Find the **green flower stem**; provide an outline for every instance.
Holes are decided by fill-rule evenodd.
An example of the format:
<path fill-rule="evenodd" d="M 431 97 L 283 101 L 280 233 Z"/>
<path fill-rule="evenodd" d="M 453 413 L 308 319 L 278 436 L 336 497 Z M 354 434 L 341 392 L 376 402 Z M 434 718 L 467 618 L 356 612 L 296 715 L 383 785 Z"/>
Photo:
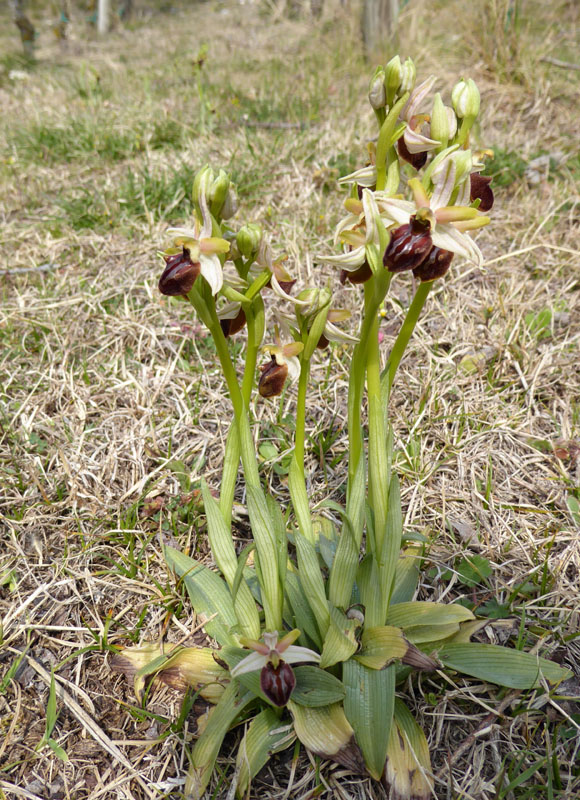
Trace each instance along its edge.
<path fill-rule="evenodd" d="M 369 501 L 374 513 L 374 523 L 376 556 L 380 557 L 386 527 L 388 487 L 389 480 L 386 449 L 385 416 L 381 398 L 380 357 L 378 337 L 379 325 L 379 316 L 375 313 L 367 347 L 367 362 L 366 367 L 369 423 L 368 446 Z"/>
<path fill-rule="evenodd" d="M 257 461 L 250 429 L 247 409 L 230 356 L 226 338 L 221 328 L 215 307 L 215 303 L 208 286 L 203 286 L 201 292 L 194 288 L 189 297 L 191 303 L 212 334 L 229 392 L 234 411 L 235 423 L 238 429 L 238 438 L 243 466 L 248 492 L 252 499 L 249 503 L 249 511 L 260 564 L 261 586 L 263 594 L 266 630 L 282 630 L 282 617 L 283 595 L 279 580 L 277 550 L 272 526 L 268 519 L 267 503 L 261 487 Z"/>
<path fill-rule="evenodd" d="M 306 398 L 310 369 L 310 359 L 302 358 L 300 362 L 300 374 L 298 388 L 296 415 L 295 438 L 295 444 L 294 455 L 304 478 L 304 451 L 305 429 L 306 403 Z"/>
<path fill-rule="evenodd" d="M 396 372 L 410 339 L 431 289 L 434 281 L 429 281 L 420 283 L 416 291 L 396 340 L 391 351 L 390 357 L 384 371 L 387 380 L 388 396 L 390 393 Z"/>

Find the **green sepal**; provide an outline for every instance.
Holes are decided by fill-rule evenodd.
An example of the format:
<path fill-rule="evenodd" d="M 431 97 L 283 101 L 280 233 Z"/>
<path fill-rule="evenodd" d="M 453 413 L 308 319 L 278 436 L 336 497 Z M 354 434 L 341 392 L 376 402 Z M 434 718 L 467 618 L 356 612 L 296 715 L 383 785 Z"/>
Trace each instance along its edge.
<path fill-rule="evenodd" d="M 540 687 L 542 677 L 553 684 L 572 677 L 572 672 L 547 659 L 525 652 L 489 644 L 473 643 L 449 643 L 438 649 L 437 658 L 447 667 L 488 682 L 515 689 L 530 689 Z"/>
<path fill-rule="evenodd" d="M 395 672 L 393 666 L 381 671 L 370 669 L 351 659 L 343 666 L 343 679 L 346 689 L 346 697 L 344 703 L 345 712 L 348 720 L 354 729 L 356 740 L 362 751 L 368 771 L 375 780 L 380 780 L 384 768 L 394 707 L 395 691 Z"/>

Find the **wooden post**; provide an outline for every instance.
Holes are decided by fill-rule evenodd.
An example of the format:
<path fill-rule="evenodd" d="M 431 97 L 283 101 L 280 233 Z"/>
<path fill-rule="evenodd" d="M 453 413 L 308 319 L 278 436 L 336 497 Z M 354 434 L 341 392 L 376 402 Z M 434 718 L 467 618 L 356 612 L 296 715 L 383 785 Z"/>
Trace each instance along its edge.
<path fill-rule="evenodd" d="M 98 0 L 98 33 L 102 35 L 107 34 L 109 27 L 109 17 L 110 5 L 109 0 Z"/>
<path fill-rule="evenodd" d="M 33 25 L 30 21 L 25 12 L 25 0 L 10 0 L 14 21 L 19 30 L 22 44 L 25 54 L 29 59 L 34 59 L 34 43 L 36 35 L 35 29 Z"/>
<path fill-rule="evenodd" d="M 365 49 L 368 56 L 378 53 L 383 57 L 386 55 L 382 49 L 384 42 L 391 36 L 395 29 L 399 11 L 399 0 L 363 0 L 361 24 Z"/>

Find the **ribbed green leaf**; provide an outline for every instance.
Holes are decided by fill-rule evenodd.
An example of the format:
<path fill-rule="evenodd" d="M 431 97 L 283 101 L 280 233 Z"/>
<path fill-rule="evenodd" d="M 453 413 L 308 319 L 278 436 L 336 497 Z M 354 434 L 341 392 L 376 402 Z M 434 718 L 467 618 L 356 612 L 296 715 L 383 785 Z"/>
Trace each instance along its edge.
<path fill-rule="evenodd" d="M 442 640 L 449 639 L 459 632 L 460 626 L 458 622 L 446 623 L 448 624 L 436 625 L 415 626 L 405 629 L 405 635 L 409 641 L 418 644 L 424 645 L 428 643 L 440 643 Z"/>
<path fill-rule="evenodd" d="M 378 569 L 373 554 L 367 554 L 359 566 L 357 573 L 357 584 L 360 595 L 360 600 L 365 608 L 365 625 L 372 627 L 383 624 L 385 612 L 385 605 L 381 586 L 380 586 Z"/>
<path fill-rule="evenodd" d="M 296 703 L 291 699 L 288 705 L 294 720 L 295 731 L 302 744 L 312 752 L 324 758 L 329 758 L 348 767 L 355 772 L 360 772 L 364 767 L 359 749 L 354 741 L 353 729 L 346 718 L 342 705 L 338 703 L 327 706 L 314 708 L 300 705 Z"/>
<path fill-rule="evenodd" d="M 307 494 L 301 467 L 298 463 L 295 456 L 293 456 L 290 467 L 288 477 L 288 482 L 292 503 L 300 531 L 309 542 L 314 543 L 314 537 Z"/>
<path fill-rule="evenodd" d="M 395 660 L 404 658 L 409 648 L 409 644 L 399 628 L 390 626 L 380 626 L 364 629 L 361 641 L 361 650 L 355 657 L 358 662 L 373 670 L 382 670 Z"/>
<path fill-rule="evenodd" d="M 186 777 L 185 792 L 185 800 L 202 800 L 206 788 L 209 782 L 215 762 L 225 735 L 236 718 L 243 710 L 246 705 L 254 699 L 253 693 L 240 688 L 237 681 L 232 681 L 226 688 L 222 697 L 211 713 L 204 732 L 197 741 L 192 751 L 190 768 Z"/>
<path fill-rule="evenodd" d="M 318 707 L 325 706 L 340 702 L 344 699 L 346 691 L 344 685 L 340 680 L 324 670 L 314 666 L 301 666 L 294 668 L 296 686 L 292 694 L 292 701 L 301 705 L 311 707 Z"/>
<path fill-rule="evenodd" d="M 390 606 L 387 618 L 388 624 L 407 630 L 414 627 L 446 625 L 452 623 L 459 623 L 469 620 L 474 620 L 475 618 L 472 612 L 464 606 L 457 604 L 447 604 L 424 601 L 412 601 Z"/>
<path fill-rule="evenodd" d="M 202 480 L 202 492 L 208 527 L 208 535 L 214 560 L 221 571 L 231 590 L 234 584 L 238 568 L 238 561 L 229 528 L 224 519 L 217 501 L 213 498 L 205 481 Z M 239 628 L 245 637 L 256 639 L 260 637 L 260 620 L 258 611 L 250 590 L 243 579 L 239 584 L 234 601 L 234 606 Z"/>
<path fill-rule="evenodd" d="M 273 529 L 274 537 L 278 554 L 278 575 L 281 586 L 284 586 L 284 581 L 287 567 L 288 551 L 288 539 L 286 533 L 286 527 L 283 514 L 280 506 L 272 496 L 268 494 L 266 500 L 271 520 L 273 524 Z"/>
<path fill-rule="evenodd" d="M 286 594 L 294 615 L 294 621 L 288 621 L 291 628 L 298 628 L 302 633 L 307 635 L 316 649 L 320 652 L 322 648 L 322 638 L 319 632 L 314 615 L 307 601 L 298 576 L 294 573 L 289 571 L 286 575 L 285 586 Z M 299 644 L 307 647 L 311 646 L 309 641 L 299 640 Z"/>
<path fill-rule="evenodd" d="M 345 609 L 350 605 L 353 587 L 359 559 L 360 537 L 356 535 L 348 516 L 344 516 L 342 529 L 339 539 L 329 578 L 329 595 L 330 601 L 335 607 Z"/>
<path fill-rule="evenodd" d="M 360 626 L 360 621 L 355 619 L 348 619 L 345 614 L 331 606 L 330 611 L 330 623 L 325 637 L 321 657 L 320 666 L 323 670 L 337 663 L 346 661 L 358 650 L 358 642 L 356 636 L 356 631 Z"/>
<path fill-rule="evenodd" d="M 236 761 L 236 767 L 238 775 L 237 793 L 239 797 L 244 797 L 248 789 L 251 780 L 265 765 L 273 754 L 287 748 L 293 743 L 295 736 L 292 726 L 283 723 L 272 709 L 267 708 L 261 711 L 250 723 L 238 749 Z"/>
<path fill-rule="evenodd" d="M 420 573 L 418 565 L 420 563 L 419 552 L 416 548 L 408 548 L 397 562 L 393 592 L 391 596 L 390 609 L 395 605 L 411 601 L 416 590 L 418 584 Z"/>
<path fill-rule="evenodd" d="M 384 610 L 383 623 L 386 617 L 388 605 L 393 588 L 400 550 L 403 525 L 400 496 L 399 481 L 395 473 L 390 476 L 386 531 L 382 539 L 382 550 L 379 571 L 381 584 L 387 605 Z"/>
<path fill-rule="evenodd" d="M 236 479 L 239 472 L 240 452 L 240 445 L 237 426 L 234 424 L 230 426 L 227 438 L 222 471 L 220 498 L 220 509 L 227 526 L 231 525 L 231 518 L 235 491 Z"/>
<path fill-rule="evenodd" d="M 216 574 L 203 565 L 175 549 L 168 547 L 164 547 L 164 555 L 168 566 L 175 571 L 178 576 L 182 578 L 188 592 L 192 606 L 195 612 L 208 620 L 204 627 L 207 634 L 218 641 L 220 645 L 237 645 L 237 637 L 231 632 L 238 623 L 230 593 L 224 581 Z"/>
<path fill-rule="evenodd" d="M 316 619 L 318 629 L 322 637 L 326 636 L 329 623 L 329 616 L 328 603 L 325 593 L 324 583 L 320 569 L 318 558 L 314 545 L 299 532 L 296 532 L 295 541 L 300 581 L 313 614 Z"/>
<path fill-rule="evenodd" d="M 271 519 L 266 499 L 261 487 L 246 482 L 247 503 L 253 537 L 256 542 L 261 579 L 262 595 L 266 621 L 266 629 L 271 630 L 280 630 L 282 622 L 282 592 L 278 573 L 279 555 L 275 531 L 275 524 Z"/>
<path fill-rule="evenodd" d="M 438 651 L 437 655 L 442 664 L 455 670 L 498 685 L 516 689 L 529 689 L 539 687 L 542 677 L 553 684 L 571 677 L 571 671 L 563 668 L 551 661 L 532 654 L 499 646 L 476 643 L 451 643 L 445 645 Z"/>
<path fill-rule="evenodd" d="M 394 706 L 395 692 L 395 672 L 393 666 L 381 671 L 370 669 L 351 659 L 343 665 L 343 679 L 346 689 L 346 695 L 344 706 L 347 718 L 354 729 L 356 740 L 362 751 L 368 771 L 376 781 L 380 779 L 384 769 Z"/>
<path fill-rule="evenodd" d="M 430 756 L 427 742 L 423 732 L 402 701 L 396 698 L 395 702 L 394 717 L 388 745 L 385 772 L 385 782 L 391 790 L 391 794 L 402 800 L 431 800 L 433 786 L 432 781 L 428 776 L 431 771 Z"/>

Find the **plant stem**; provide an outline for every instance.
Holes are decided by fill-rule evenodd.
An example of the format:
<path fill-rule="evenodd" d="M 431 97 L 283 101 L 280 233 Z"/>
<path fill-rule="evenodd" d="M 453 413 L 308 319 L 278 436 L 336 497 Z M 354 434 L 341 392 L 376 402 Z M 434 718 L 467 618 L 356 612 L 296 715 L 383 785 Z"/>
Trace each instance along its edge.
<path fill-rule="evenodd" d="M 384 371 L 387 376 L 387 380 L 388 394 L 390 394 L 396 372 L 427 298 L 433 285 L 434 281 L 429 281 L 420 283 L 416 291 L 411 304 L 409 307 L 402 326 L 391 351 L 390 357 Z"/>
<path fill-rule="evenodd" d="M 295 443 L 294 455 L 304 477 L 304 452 L 305 430 L 306 402 L 306 398 L 310 368 L 310 359 L 301 359 L 296 412 Z"/>
<path fill-rule="evenodd" d="M 375 556 L 379 559 L 381 554 L 386 525 L 388 488 L 389 479 L 386 453 L 385 416 L 381 400 L 380 357 L 378 337 L 379 321 L 378 316 L 375 312 L 372 328 L 370 332 L 367 348 L 367 362 L 366 366 L 369 422 L 368 445 L 369 501 L 374 513 L 375 546 L 376 550 Z"/>

